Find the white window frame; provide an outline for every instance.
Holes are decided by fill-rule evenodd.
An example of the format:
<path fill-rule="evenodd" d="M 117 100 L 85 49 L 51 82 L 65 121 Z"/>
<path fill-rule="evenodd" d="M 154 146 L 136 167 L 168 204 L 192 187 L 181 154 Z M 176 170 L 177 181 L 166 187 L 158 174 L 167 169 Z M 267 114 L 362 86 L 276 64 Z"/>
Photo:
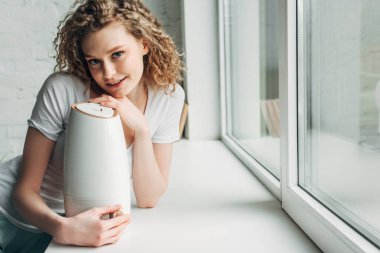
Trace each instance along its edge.
<path fill-rule="evenodd" d="M 325 252 L 342 252 L 346 253 L 355 252 L 366 253 L 379 252 L 379 249 L 358 233 L 328 209 L 302 189 L 298 184 L 298 162 L 297 90 L 297 45 L 302 47 L 297 38 L 297 16 L 302 19 L 302 0 L 288 0 L 281 1 L 280 9 L 286 9 L 286 13 L 280 11 L 280 38 L 281 42 L 279 50 L 280 68 L 280 114 L 281 134 L 280 143 L 281 165 L 281 183 L 260 164 L 242 149 L 234 139 L 227 134 L 226 84 L 230 75 L 225 52 L 225 28 L 224 21 L 226 0 L 218 0 L 219 18 L 220 87 L 221 105 L 221 139 L 237 156 L 279 200 L 282 200 L 282 207 L 310 238 Z M 297 14 L 297 1 L 299 6 Z"/>
<path fill-rule="evenodd" d="M 230 57 L 225 53 L 225 34 L 226 30 L 225 23 L 226 10 L 225 6 L 228 2 L 225 0 L 218 0 L 219 20 L 219 52 L 220 56 L 219 60 L 220 68 L 220 84 L 221 128 L 221 138 L 223 142 L 257 177 L 273 194 L 277 199 L 281 200 L 281 194 L 280 181 L 274 176 L 262 165 L 257 161 L 240 146 L 236 140 L 227 133 L 227 103 L 229 103 L 226 89 L 228 88 L 226 85 L 230 76 L 230 69 L 226 60 Z"/>
<path fill-rule="evenodd" d="M 303 0 L 288 0 L 282 2 L 282 8 L 286 8 L 286 17 L 281 17 L 281 23 L 282 39 L 287 43 L 281 43 L 282 46 L 280 50 L 281 55 L 280 60 L 280 79 L 281 137 L 283 141 L 281 145 L 282 189 L 282 207 L 313 241 L 325 252 L 379 252 L 378 248 L 372 244 L 302 189 L 298 184 L 298 173 L 297 108 L 297 82 L 301 82 L 304 78 L 297 78 L 297 62 L 299 73 L 302 77 L 303 64 L 297 61 L 297 47 L 303 47 L 301 39 L 297 41 L 297 20 L 302 25 Z M 302 54 L 302 50 L 298 52 Z"/>

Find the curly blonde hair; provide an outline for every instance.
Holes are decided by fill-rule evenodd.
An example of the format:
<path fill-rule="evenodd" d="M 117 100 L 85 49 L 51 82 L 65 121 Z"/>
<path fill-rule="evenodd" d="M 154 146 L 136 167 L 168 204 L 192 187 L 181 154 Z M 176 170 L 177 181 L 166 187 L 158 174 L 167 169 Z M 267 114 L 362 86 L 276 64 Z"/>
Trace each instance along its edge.
<path fill-rule="evenodd" d="M 148 54 L 144 56 L 144 67 L 143 78 L 153 87 L 160 87 L 167 88 L 173 84 L 179 83 L 182 79 L 183 64 L 177 51 L 174 43 L 170 36 L 166 34 L 158 20 L 152 14 L 139 0 L 78 0 L 73 4 L 72 9 L 79 4 L 76 10 L 69 12 L 65 18 L 61 21 L 58 27 L 58 32 L 54 42 L 56 64 L 54 71 L 62 71 L 73 75 L 85 82 L 96 84 L 90 73 L 81 48 L 81 40 L 88 34 L 100 30 L 108 24 L 114 21 L 122 21 L 128 32 L 138 39 L 143 39 L 147 42 L 149 49 Z"/>

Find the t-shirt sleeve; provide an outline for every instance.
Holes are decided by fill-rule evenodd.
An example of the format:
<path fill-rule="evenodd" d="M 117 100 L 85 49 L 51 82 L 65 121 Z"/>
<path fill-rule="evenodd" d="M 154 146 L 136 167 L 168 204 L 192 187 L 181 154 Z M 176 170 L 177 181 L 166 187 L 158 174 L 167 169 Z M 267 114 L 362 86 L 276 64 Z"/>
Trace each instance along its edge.
<path fill-rule="evenodd" d="M 28 126 L 35 128 L 45 135 L 48 138 L 54 141 L 57 140 L 63 128 L 64 118 L 69 106 L 68 101 L 69 91 L 67 86 L 64 81 L 65 76 L 54 74 L 47 78 L 40 90 L 37 96 L 37 99 L 32 112 L 30 119 L 28 119 Z"/>
<path fill-rule="evenodd" d="M 178 84 L 175 90 L 172 94 L 166 96 L 170 96 L 168 99 L 168 105 L 166 111 L 165 109 L 164 117 L 155 133 L 153 134 L 152 139 L 152 143 L 171 143 L 176 141 L 180 138 L 179 133 L 179 123 L 183 108 L 185 96 L 183 88 L 180 86 Z"/>

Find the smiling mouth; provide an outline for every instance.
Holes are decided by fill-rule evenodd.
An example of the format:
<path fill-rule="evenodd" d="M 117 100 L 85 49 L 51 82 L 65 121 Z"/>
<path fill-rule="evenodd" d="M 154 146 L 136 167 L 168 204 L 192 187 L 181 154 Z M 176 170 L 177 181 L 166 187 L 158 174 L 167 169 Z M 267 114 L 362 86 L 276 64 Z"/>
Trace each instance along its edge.
<path fill-rule="evenodd" d="M 119 84 L 127 78 L 127 76 L 125 76 L 125 77 L 115 82 L 111 83 L 106 83 L 107 86 L 112 87 L 119 85 Z"/>

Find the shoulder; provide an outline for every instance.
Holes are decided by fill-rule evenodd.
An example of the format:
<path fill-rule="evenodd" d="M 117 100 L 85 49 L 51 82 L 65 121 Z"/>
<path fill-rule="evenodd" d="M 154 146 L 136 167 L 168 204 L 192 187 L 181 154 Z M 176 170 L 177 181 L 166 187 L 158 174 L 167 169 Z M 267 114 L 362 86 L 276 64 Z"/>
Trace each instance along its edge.
<path fill-rule="evenodd" d="M 185 99 L 185 93 L 183 89 L 180 85 L 176 84 L 177 85 L 170 85 L 164 88 L 162 88 L 155 90 L 152 89 L 152 92 L 156 98 L 156 99 L 160 100 L 169 101 L 173 101 L 173 102 L 178 100 L 180 101 Z"/>
<path fill-rule="evenodd" d="M 167 95 L 174 99 L 184 100 L 185 98 L 185 94 L 184 90 L 181 85 L 176 84 L 175 86 L 173 85 L 169 86 L 167 90 L 165 92 Z"/>
<path fill-rule="evenodd" d="M 150 103 L 149 101 L 149 103 L 152 110 L 158 111 L 164 114 L 170 114 L 174 112 L 172 111 L 182 110 L 185 98 L 185 93 L 183 89 L 180 85 L 176 84 L 176 86 L 172 85 L 157 90 L 153 90 L 149 96 Z"/>
<path fill-rule="evenodd" d="M 67 73 L 62 72 L 58 72 L 52 74 L 46 78 L 37 96 L 37 99 L 41 99 L 45 97 L 45 99 L 49 98 L 55 101 L 66 101 L 66 103 L 73 103 L 76 98 L 80 98 L 83 100 L 84 93 L 85 95 L 88 88 L 80 79 L 71 75 Z"/>
<path fill-rule="evenodd" d="M 163 89 L 165 88 L 158 89 L 154 89 L 151 87 L 149 87 L 148 106 L 147 110 L 148 110 L 151 117 L 155 115 L 160 118 L 165 118 L 164 114 L 165 115 L 176 114 L 177 111 L 182 111 L 183 106 L 185 98 L 185 93 L 183 89 L 180 85 L 176 84 L 175 89 L 174 86 L 169 86 L 168 85 L 169 89 Z"/>
<path fill-rule="evenodd" d="M 70 90 L 81 85 L 77 84 L 82 84 L 82 86 L 84 86 L 80 80 L 77 78 L 67 73 L 63 72 L 56 72 L 58 73 L 54 73 L 49 76 L 48 76 L 43 85 L 44 89 L 57 89 L 62 91 L 65 90 Z"/>

